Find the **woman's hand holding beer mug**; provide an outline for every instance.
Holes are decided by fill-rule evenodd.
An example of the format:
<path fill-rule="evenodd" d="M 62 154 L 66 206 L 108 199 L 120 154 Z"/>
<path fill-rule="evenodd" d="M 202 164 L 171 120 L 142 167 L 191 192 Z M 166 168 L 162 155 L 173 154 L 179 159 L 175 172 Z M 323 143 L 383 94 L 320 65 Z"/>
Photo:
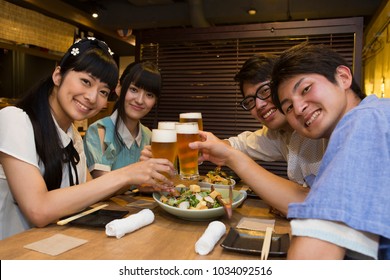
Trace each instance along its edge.
<path fill-rule="evenodd" d="M 152 144 L 144 146 L 144 148 L 141 152 L 140 161 L 159 160 L 168 160 L 170 165 L 168 169 L 159 171 L 159 174 L 155 176 L 154 180 L 156 183 L 152 185 L 148 184 L 144 184 L 139 186 L 140 192 L 147 192 L 162 191 L 173 192 L 175 185 L 173 181 L 177 173 L 176 169 L 174 167 L 171 159 L 176 157 L 176 132 L 166 132 L 156 129 L 152 129 Z"/>

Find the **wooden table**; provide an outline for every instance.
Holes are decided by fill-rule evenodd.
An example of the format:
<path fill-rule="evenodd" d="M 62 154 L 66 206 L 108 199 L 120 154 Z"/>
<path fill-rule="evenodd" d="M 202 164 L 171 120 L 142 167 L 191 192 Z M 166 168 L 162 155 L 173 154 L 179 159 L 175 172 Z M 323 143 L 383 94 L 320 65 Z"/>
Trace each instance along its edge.
<path fill-rule="evenodd" d="M 207 227 L 210 222 L 188 221 L 177 218 L 166 212 L 157 206 L 153 211 L 155 215 L 155 219 L 153 223 L 134 232 L 130 233 L 119 239 L 106 236 L 104 228 L 79 227 L 71 225 L 59 226 L 54 224 L 43 228 L 34 228 L 1 241 L 0 242 L 0 259 L 5 260 L 22 259 L 27 260 L 32 259 L 37 260 L 50 259 L 65 260 L 127 260 L 131 259 L 138 260 L 217 260 L 228 259 L 235 260 L 260 259 L 260 255 L 245 254 L 227 250 L 220 246 L 226 235 L 221 238 L 211 253 L 205 256 L 198 255 L 195 251 L 194 246 Z M 242 217 L 276 219 L 275 228 L 275 233 L 290 233 L 289 222 L 285 219 L 274 215 L 269 212 L 269 207 L 261 200 L 257 198 L 247 198 L 241 206 L 233 211 L 233 218 L 229 220 L 222 216 L 219 220 L 225 223 L 228 232 L 231 227 L 235 227 Z M 52 256 L 24 248 L 25 245 L 47 238 L 59 233 L 65 235 L 88 240 L 85 244 L 56 256 Z M 110 205 L 105 209 L 126 210 L 133 214 L 141 210 L 138 208 L 120 205 L 110 201 Z M 150 195 L 122 196 L 118 197 L 127 201 L 141 200 L 154 200 Z"/>

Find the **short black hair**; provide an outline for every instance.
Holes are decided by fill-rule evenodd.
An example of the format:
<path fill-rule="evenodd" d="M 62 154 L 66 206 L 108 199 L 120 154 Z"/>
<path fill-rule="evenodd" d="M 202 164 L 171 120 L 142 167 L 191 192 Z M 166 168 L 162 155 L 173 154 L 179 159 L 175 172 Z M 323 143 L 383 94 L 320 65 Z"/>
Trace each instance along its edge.
<path fill-rule="evenodd" d="M 336 83 L 335 75 L 337 68 L 341 65 L 348 67 L 352 71 L 347 61 L 337 52 L 331 48 L 321 44 L 312 44 L 305 42 L 292 47 L 283 52 L 275 64 L 273 68 L 271 79 L 271 87 L 272 99 L 275 106 L 281 111 L 281 106 L 278 94 L 278 88 L 283 82 L 290 78 L 300 74 L 317 74 L 321 75 L 334 84 Z M 351 88 L 356 95 L 361 99 L 365 99 L 366 95 L 361 89 L 357 82 L 353 78 Z"/>
<path fill-rule="evenodd" d="M 239 83 L 240 91 L 244 96 L 243 90 L 243 86 L 244 82 L 249 82 L 255 84 L 266 81 L 271 79 L 272 70 L 277 58 L 277 56 L 270 53 L 260 53 L 262 54 L 257 54 L 247 59 L 241 68 L 239 72 L 235 75 L 234 80 Z"/>

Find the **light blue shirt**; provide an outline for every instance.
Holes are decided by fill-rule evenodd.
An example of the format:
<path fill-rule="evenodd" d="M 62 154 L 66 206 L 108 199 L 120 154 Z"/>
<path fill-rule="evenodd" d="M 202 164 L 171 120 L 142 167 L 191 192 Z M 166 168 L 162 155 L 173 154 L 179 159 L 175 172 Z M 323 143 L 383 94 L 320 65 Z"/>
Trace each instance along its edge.
<path fill-rule="evenodd" d="M 117 169 L 139 161 L 140 154 L 145 145 L 149 145 L 151 140 L 151 130 L 139 123 L 139 130 L 138 135 L 135 140 L 124 124 L 122 120 L 120 120 L 118 131 L 123 143 L 117 138 L 115 131 L 115 121 L 118 116 L 116 111 L 110 116 L 99 120 L 89 126 L 84 139 L 84 147 L 87 160 L 87 166 L 90 171 L 94 170 L 109 171 Z M 106 147 L 105 151 L 103 152 L 99 135 L 97 130 L 101 127 L 105 129 L 104 139 L 104 143 Z"/>
<path fill-rule="evenodd" d="M 390 99 L 384 98 L 380 99 L 372 95 L 367 97 L 356 107 L 345 115 L 337 125 L 331 137 L 317 176 L 312 186 L 310 193 L 303 203 L 293 203 L 289 205 L 288 218 L 302 218 L 338 221 L 358 230 L 370 232 L 385 238 L 390 238 Z"/>

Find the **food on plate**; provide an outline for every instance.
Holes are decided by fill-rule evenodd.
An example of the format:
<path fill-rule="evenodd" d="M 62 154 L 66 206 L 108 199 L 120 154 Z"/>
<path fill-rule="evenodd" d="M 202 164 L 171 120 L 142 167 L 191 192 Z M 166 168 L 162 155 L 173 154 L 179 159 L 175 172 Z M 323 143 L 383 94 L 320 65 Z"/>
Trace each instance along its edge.
<path fill-rule="evenodd" d="M 189 188 L 180 188 L 180 196 L 169 194 L 160 196 L 160 201 L 165 204 L 182 209 L 186 209 L 201 210 L 208 209 L 217 208 L 222 206 L 216 198 L 218 195 L 222 195 L 217 191 L 205 190 L 201 189 L 199 185 L 190 185 Z M 181 186 L 178 184 L 177 188 Z"/>
<path fill-rule="evenodd" d="M 227 172 L 221 171 L 221 170 L 218 166 L 216 169 L 208 172 L 205 177 L 201 179 L 201 182 L 209 183 L 211 184 L 230 185 L 232 184 L 232 178 L 225 173 Z"/>

